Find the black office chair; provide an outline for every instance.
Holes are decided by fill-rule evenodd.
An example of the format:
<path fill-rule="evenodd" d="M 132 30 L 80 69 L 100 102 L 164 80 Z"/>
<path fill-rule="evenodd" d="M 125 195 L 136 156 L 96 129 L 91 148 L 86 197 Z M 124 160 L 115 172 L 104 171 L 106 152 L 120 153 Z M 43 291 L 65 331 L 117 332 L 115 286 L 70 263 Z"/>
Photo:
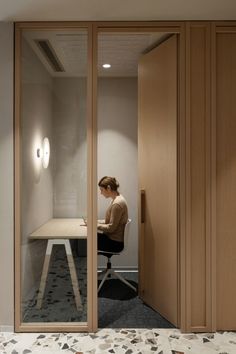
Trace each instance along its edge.
<path fill-rule="evenodd" d="M 125 226 L 124 235 L 124 247 L 121 251 L 117 253 L 113 252 L 103 251 L 98 250 L 98 254 L 107 257 L 107 267 L 105 270 L 98 274 L 98 276 L 100 276 L 104 275 L 100 284 L 98 288 L 98 292 L 99 292 L 106 279 L 112 275 L 116 277 L 136 292 L 138 290 L 119 274 L 112 269 L 111 258 L 114 255 L 119 255 L 121 254 L 127 249 L 129 232 L 131 220 L 129 218 Z"/>

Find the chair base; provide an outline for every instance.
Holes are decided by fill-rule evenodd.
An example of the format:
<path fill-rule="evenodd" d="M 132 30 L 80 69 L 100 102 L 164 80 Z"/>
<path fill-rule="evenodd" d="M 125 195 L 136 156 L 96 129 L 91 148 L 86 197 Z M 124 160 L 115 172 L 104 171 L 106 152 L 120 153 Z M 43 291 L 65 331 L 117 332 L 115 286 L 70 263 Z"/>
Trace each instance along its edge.
<path fill-rule="evenodd" d="M 104 275 L 104 276 L 98 288 L 98 294 L 100 290 L 105 281 L 108 277 L 112 276 L 112 275 L 116 277 L 121 281 L 128 286 L 133 290 L 136 292 L 137 292 L 137 289 L 132 285 L 125 279 L 119 274 L 112 269 L 110 268 L 105 269 L 107 270 L 102 271 L 99 275 L 100 277 L 103 273 Z"/>

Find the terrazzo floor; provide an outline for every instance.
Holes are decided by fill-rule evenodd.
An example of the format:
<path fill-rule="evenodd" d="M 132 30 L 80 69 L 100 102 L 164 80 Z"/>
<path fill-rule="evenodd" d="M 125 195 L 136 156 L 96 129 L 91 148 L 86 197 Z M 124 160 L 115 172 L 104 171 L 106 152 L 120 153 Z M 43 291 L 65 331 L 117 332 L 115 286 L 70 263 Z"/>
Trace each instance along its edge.
<path fill-rule="evenodd" d="M 140 314 L 140 322 L 150 329 L 139 328 L 137 309 L 139 304 L 133 295 L 125 292 L 122 301 L 115 294 L 122 295 L 120 284 L 110 283 L 106 287 L 114 290 L 111 294 L 105 286 L 99 297 L 99 326 L 104 328 L 95 333 L 53 333 L 49 334 L 41 333 L 23 333 L 19 334 L 6 332 L 0 332 L 0 354 L 8 354 L 49 353 L 53 354 L 60 353 L 91 354 L 113 353 L 122 354 L 149 354 L 153 353 L 162 354 L 209 354 L 213 353 L 224 354 L 236 354 L 236 332 L 225 332 L 194 334 L 181 334 L 179 330 L 174 328 L 162 328 L 173 326 L 163 319 L 153 315 L 153 322 L 149 322 L 152 315 L 148 307 L 142 307 Z M 46 291 L 44 305 L 41 311 L 36 311 L 35 306 L 37 293 L 34 293 L 31 299 L 24 303 L 24 321 L 38 322 L 60 320 L 54 315 L 60 313 L 64 320 L 71 321 L 86 319 L 86 281 L 81 287 L 81 294 L 84 307 L 84 311 L 80 314 L 76 314 L 74 307 L 73 290 L 67 286 L 70 281 L 63 254 L 59 248 L 54 255 L 57 261 L 52 264 L 49 276 L 49 283 L 53 288 L 53 292 L 49 285 Z M 80 284 L 86 279 L 86 263 L 76 263 Z M 118 328 L 121 323 L 126 323 L 126 327 L 133 312 L 136 319 L 135 328 Z M 119 317 L 110 319 L 110 314 L 114 312 L 114 308 L 118 308 Z M 135 275 L 128 280 L 135 283 Z M 63 312 L 59 299 L 63 299 Z M 119 286 L 119 291 L 114 291 L 115 286 Z M 107 296 L 111 302 L 107 302 Z M 127 291 L 127 287 L 122 289 Z"/>
<path fill-rule="evenodd" d="M 224 354 L 236 354 L 236 332 L 224 332 L 197 334 L 182 334 L 176 329 L 122 329 L 118 330 L 108 329 L 103 329 L 93 334 L 78 333 L 68 334 L 59 333 L 43 334 L 36 333 L 24 334 L 8 333 L 0 332 L 0 354 L 19 354 L 38 353 L 42 354 L 46 353 L 57 354 L 55 353 L 101 354 L 112 353 L 119 354 L 149 354 L 153 353 L 160 354 L 209 354 L 213 353 Z"/>

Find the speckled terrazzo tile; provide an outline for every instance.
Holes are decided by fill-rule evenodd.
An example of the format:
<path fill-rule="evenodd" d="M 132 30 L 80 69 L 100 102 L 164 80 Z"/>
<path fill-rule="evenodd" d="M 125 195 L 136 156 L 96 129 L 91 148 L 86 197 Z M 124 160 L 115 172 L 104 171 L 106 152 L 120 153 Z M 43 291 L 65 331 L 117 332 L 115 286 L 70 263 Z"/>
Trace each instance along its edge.
<path fill-rule="evenodd" d="M 0 346 L 0 353 L 2 354 L 6 354 L 6 352 L 4 347 L 1 343 Z"/>
<path fill-rule="evenodd" d="M 126 329 L 128 330 L 123 330 L 110 332 L 106 331 L 106 334 L 110 336 L 113 340 L 113 348 L 112 348 L 115 353 L 127 353 L 128 350 L 131 353 L 156 353 L 162 349 L 164 343 L 165 351 L 167 354 L 171 353 L 168 347 L 168 342 L 162 340 L 162 343 L 157 343 L 156 337 L 154 333 L 150 330 L 130 330 Z M 105 334 L 104 330 L 101 334 Z"/>
<path fill-rule="evenodd" d="M 186 354 L 193 354 L 206 353 L 210 354 L 213 353 L 232 354 L 236 353 L 235 349 L 231 346 L 229 342 L 224 341 L 221 335 L 221 342 L 217 341 L 216 338 L 218 334 L 214 334 L 204 334 L 192 335 L 194 338 L 190 339 L 185 338 L 190 335 L 181 335 L 179 341 L 171 341 L 172 350 L 182 351 Z"/>
<path fill-rule="evenodd" d="M 106 329 L 102 329 L 95 333 L 72 333 L 30 334 L 0 333 L 0 354 L 39 354 L 77 353 L 88 354 L 107 354 L 111 353 L 118 354 L 150 354 L 154 353 L 159 354 L 211 354 L 215 353 L 222 354 L 236 354 L 235 333 L 224 332 L 197 334 L 181 334 L 179 330 L 173 329 L 168 330 L 156 329 L 122 329 L 118 330 Z"/>

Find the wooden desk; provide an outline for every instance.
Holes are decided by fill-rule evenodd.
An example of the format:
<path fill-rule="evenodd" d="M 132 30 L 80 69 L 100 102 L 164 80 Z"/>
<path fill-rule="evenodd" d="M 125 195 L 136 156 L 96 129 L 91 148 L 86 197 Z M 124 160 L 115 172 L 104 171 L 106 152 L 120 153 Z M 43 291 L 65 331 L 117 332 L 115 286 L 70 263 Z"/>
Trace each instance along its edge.
<path fill-rule="evenodd" d="M 51 255 L 53 246 L 60 244 L 64 245 L 67 257 L 72 283 L 75 299 L 77 310 L 82 310 L 82 306 L 77 275 L 71 248 L 70 243 L 70 239 L 87 239 L 87 227 L 82 225 L 84 224 L 83 219 L 76 218 L 53 218 L 30 234 L 29 238 L 32 240 L 35 239 L 43 239 L 47 240 L 47 245 L 43 268 L 37 301 L 37 308 L 41 309 L 45 289 Z"/>

